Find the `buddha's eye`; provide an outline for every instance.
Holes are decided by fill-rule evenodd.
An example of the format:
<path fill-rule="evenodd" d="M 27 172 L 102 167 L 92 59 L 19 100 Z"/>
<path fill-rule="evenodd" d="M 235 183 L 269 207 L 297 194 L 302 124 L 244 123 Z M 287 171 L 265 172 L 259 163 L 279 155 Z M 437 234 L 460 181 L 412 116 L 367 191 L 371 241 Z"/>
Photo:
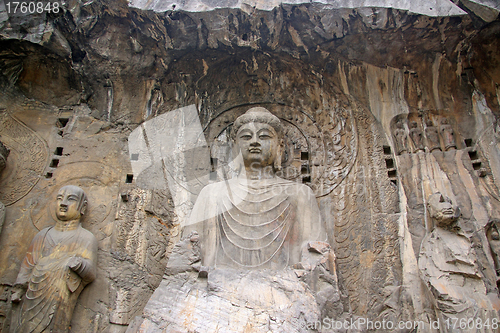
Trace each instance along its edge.
<path fill-rule="evenodd" d="M 241 134 L 240 139 L 245 140 L 249 140 L 253 137 L 250 135 L 242 135 Z"/>

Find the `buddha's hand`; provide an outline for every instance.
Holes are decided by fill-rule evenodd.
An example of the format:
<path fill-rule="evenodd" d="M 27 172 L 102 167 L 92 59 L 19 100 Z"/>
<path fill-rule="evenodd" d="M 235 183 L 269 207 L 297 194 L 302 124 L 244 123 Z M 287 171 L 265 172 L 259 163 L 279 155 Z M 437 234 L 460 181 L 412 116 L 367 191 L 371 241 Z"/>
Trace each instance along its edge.
<path fill-rule="evenodd" d="M 27 287 L 27 286 L 20 284 L 15 284 L 11 290 L 11 302 L 15 303 L 19 303 L 21 300 L 26 291 Z"/>
<path fill-rule="evenodd" d="M 77 256 L 70 258 L 70 260 L 68 262 L 68 267 L 73 271 L 79 273 L 81 270 L 82 266 L 84 262 L 83 258 L 78 256 Z"/>
<path fill-rule="evenodd" d="M 321 266 L 325 267 L 328 270 L 332 271 L 335 269 L 332 265 L 335 260 L 335 256 L 329 244 L 325 242 L 321 241 L 313 241 L 309 242 L 303 246 L 301 258 L 300 268 L 310 271 L 314 270 L 316 267 Z"/>

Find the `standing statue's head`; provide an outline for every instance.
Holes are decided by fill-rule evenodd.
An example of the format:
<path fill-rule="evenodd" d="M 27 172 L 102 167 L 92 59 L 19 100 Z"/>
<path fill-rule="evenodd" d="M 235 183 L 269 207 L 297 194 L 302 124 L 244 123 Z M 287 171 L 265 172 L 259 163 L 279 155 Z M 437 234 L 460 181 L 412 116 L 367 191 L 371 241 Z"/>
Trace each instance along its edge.
<path fill-rule="evenodd" d="M 261 168 L 272 165 L 275 170 L 281 170 L 281 155 L 284 143 L 282 137 L 283 129 L 280 120 L 265 108 L 261 107 L 255 107 L 248 110 L 247 112 L 236 119 L 233 125 L 232 134 L 233 139 L 241 153 L 246 167 L 257 166 Z"/>
<path fill-rule="evenodd" d="M 448 227 L 453 225 L 460 215 L 460 210 L 458 206 L 453 204 L 453 202 L 447 197 L 438 192 L 429 196 L 427 204 L 428 209 L 431 217 L 435 220 L 438 227 Z"/>
<path fill-rule="evenodd" d="M 486 235 L 489 242 L 490 247 L 493 253 L 493 255 L 499 256 L 500 254 L 500 220 L 496 219 L 491 219 L 485 227 L 486 231 Z M 496 268 L 500 270 L 500 267 Z"/>
<path fill-rule="evenodd" d="M 87 207 L 87 199 L 86 195 L 83 190 L 79 187 L 71 185 L 68 185 L 61 188 L 58 193 L 56 199 L 57 202 L 56 213 L 57 218 L 62 221 L 69 221 L 78 219 L 84 214 Z"/>
<path fill-rule="evenodd" d="M 1 141 L 0 144 L 0 173 L 5 169 L 8 155 L 9 155 L 10 151 Z"/>

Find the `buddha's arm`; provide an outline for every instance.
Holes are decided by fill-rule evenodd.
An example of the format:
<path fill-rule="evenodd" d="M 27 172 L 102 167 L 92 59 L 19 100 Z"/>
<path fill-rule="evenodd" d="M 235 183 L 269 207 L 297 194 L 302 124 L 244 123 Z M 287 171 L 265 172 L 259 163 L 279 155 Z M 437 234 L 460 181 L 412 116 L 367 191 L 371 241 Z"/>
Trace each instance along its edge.
<path fill-rule="evenodd" d="M 24 295 L 28 287 L 33 268 L 37 263 L 40 257 L 43 246 L 43 241 L 48 230 L 43 230 L 36 235 L 32 241 L 29 247 L 25 257 L 21 265 L 20 271 L 18 275 L 12 291 L 11 300 L 16 303 L 21 301 L 22 296 Z"/>
<path fill-rule="evenodd" d="M 312 190 L 308 186 L 302 185 L 300 191 L 299 201 L 297 204 L 297 219 L 300 224 L 303 235 L 302 238 L 305 243 L 312 241 L 327 241 L 327 237 L 316 198 Z"/>
<path fill-rule="evenodd" d="M 87 284 L 93 281 L 96 277 L 96 269 L 97 247 L 97 241 L 93 235 L 89 234 L 88 237 L 89 238 L 87 242 L 82 242 L 81 255 L 79 256 L 72 257 L 68 263 L 69 268 L 79 275 L 82 279 L 84 284 Z"/>
<path fill-rule="evenodd" d="M 15 285 L 27 285 L 30 279 L 31 274 L 34 266 L 37 264 L 42 252 L 43 248 L 43 243 L 46 235 L 49 229 L 44 229 L 37 234 L 32 241 L 29 247 L 25 257 L 21 265 L 20 271 L 17 277 Z"/>
<path fill-rule="evenodd" d="M 202 262 L 205 265 L 210 266 L 214 264 L 216 251 L 216 228 L 217 204 L 217 197 L 219 190 L 214 183 L 203 188 L 198 197 L 188 220 L 183 229 L 183 238 L 196 230 L 200 237 Z"/>

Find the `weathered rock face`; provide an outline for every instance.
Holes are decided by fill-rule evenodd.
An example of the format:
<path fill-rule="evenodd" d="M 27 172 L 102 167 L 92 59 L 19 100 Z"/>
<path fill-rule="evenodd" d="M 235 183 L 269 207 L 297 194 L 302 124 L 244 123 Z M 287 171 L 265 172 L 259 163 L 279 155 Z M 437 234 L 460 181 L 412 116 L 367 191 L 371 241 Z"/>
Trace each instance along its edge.
<path fill-rule="evenodd" d="M 327 310 L 309 307 L 311 316 L 381 320 L 419 320 L 427 325 L 444 316 L 438 300 L 443 299 L 422 276 L 421 246 L 436 233 L 426 204 L 429 196 L 438 191 L 461 208 L 460 235 L 472 252 L 467 258 L 477 267 L 477 288 L 494 304 L 498 294 L 495 261 L 485 230 L 489 221 L 500 217 L 500 163 L 498 118 L 500 114 L 500 27 L 498 3 L 487 0 L 436 1 L 431 10 L 424 1 L 399 2 L 398 8 L 388 1 L 320 1 L 304 4 L 291 1 L 236 1 L 130 2 L 105 0 L 97 2 L 69 1 L 59 13 L 9 14 L 4 4 L 0 4 L 0 139 L 11 152 L 0 180 L 0 200 L 7 208 L 0 238 L 0 330 L 8 332 L 11 313 L 9 295 L 32 237 L 55 220 L 49 208 L 57 189 L 69 183 L 83 187 L 89 198 L 89 214 L 81 222 L 98 240 L 97 279 L 80 294 L 72 320 L 72 332 L 125 332 L 134 318 L 143 316 L 167 318 L 146 302 L 156 302 L 160 285 L 178 285 L 180 280 L 163 274 L 171 251 L 202 187 L 231 175 L 228 134 L 233 121 L 252 106 L 264 106 L 284 122 L 286 154 L 283 161 L 288 179 L 308 185 L 315 194 L 322 220 L 326 223 L 326 236 L 336 256 L 339 300 L 323 300 Z M 191 289 L 178 291 L 179 309 L 195 304 L 187 295 L 209 290 L 190 274 L 183 280 Z M 304 295 L 303 302 L 319 296 L 294 280 L 289 299 Z M 221 311 L 252 312 L 226 301 L 228 295 L 211 295 L 221 301 Z M 217 286 L 225 280 L 209 274 L 208 281 Z M 230 281 L 244 281 L 250 276 L 239 272 Z M 277 284 L 290 280 L 284 272 Z M 274 330 L 268 323 L 259 327 Z"/>

